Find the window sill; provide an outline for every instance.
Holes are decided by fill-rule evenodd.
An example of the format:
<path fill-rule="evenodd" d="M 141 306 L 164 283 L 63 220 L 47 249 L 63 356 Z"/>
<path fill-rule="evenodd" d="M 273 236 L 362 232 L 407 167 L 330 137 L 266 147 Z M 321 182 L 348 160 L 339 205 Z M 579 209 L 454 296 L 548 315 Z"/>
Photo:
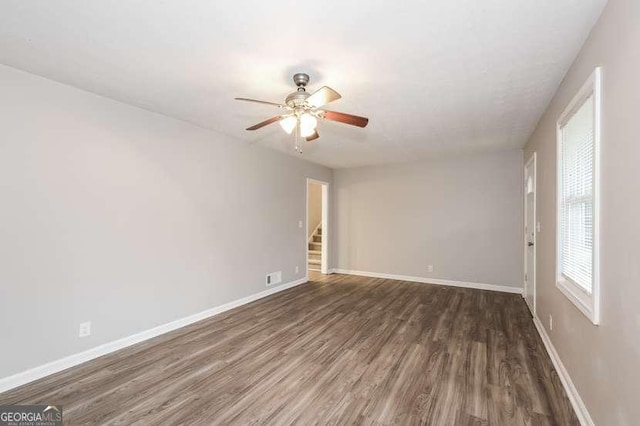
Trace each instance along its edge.
<path fill-rule="evenodd" d="M 589 295 L 572 282 L 561 277 L 556 284 L 557 288 L 595 325 L 599 325 L 599 319 L 595 313 L 593 305 L 593 294 Z"/>

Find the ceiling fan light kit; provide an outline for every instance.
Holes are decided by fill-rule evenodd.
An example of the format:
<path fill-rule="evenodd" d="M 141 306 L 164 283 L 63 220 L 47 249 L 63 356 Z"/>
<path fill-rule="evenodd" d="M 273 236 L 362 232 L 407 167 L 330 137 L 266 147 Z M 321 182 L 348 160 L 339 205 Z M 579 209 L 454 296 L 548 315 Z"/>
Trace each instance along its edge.
<path fill-rule="evenodd" d="M 317 119 L 312 115 L 308 113 L 304 113 L 299 116 L 300 128 L 300 132 L 301 136 L 305 138 L 311 136 L 315 131 L 317 124 Z"/>
<path fill-rule="evenodd" d="M 284 131 L 288 134 L 291 134 L 294 129 L 296 128 L 297 124 L 297 119 L 295 116 L 291 115 L 281 119 L 279 122 Z"/>
<path fill-rule="evenodd" d="M 317 130 L 318 119 L 322 119 L 339 122 L 364 128 L 368 123 L 368 118 L 332 111 L 324 110 L 319 108 L 329 103 L 341 98 L 341 94 L 325 85 L 310 95 L 305 89 L 310 79 L 309 75 L 304 73 L 296 73 L 292 78 L 298 89 L 286 97 L 284 104 L 257 100 L 246 98 L 234 98 L 237 100 L 265 104 L 278 107 L 287 111 L 285 114 L 273 117 L 245 129 L 251 131 L 256 130 L 278 121 L 283 130 L 289 134 L 295 132 L 295 149 L 302 154 L 302 150 L 298 143 L 298 135 L 308 141 L 312 141 L 319 138 L 319 134 Z"/>

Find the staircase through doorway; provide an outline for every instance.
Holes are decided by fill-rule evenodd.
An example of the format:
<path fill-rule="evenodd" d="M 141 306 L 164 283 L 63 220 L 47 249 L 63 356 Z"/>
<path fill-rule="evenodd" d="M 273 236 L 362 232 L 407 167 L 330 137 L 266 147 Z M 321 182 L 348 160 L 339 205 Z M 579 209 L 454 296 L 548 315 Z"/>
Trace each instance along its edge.
<path fill-rule="evenodd" d="M 308 245 L 308 270 L 319 271 L 321 270 L 322 242 L 322 228 L 320 224 L 309 238 Z"/>

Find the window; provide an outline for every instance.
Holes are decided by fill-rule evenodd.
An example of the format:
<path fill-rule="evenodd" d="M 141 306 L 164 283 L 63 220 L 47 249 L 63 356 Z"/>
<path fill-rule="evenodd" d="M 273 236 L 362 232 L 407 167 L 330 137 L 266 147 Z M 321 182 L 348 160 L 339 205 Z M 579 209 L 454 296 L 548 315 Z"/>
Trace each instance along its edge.
<path fill-rule="evenodd" d="M 597 68 L 561 116 L 557 123 L 558 195 L 557 214 L 558 218 L 557 237 L 557 287 L 595 324 L 599 323 L 598 233 L 599 181 L 600 81 L 600 69 Z"/>

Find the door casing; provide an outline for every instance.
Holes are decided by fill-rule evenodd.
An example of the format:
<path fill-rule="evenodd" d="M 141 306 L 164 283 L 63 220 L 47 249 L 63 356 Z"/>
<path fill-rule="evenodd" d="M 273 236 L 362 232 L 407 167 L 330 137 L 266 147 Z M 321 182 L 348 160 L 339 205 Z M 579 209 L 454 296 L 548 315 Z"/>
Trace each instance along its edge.
<path fill-rule="evenodd" d="M 536 316 L 536 274 L 537 232 L 537 156 L 535 152 L 533 154 L 525 164 L 524 171 L 524 277 L 524 289 L 523 296 L 533 316 Z M 533 207 L 530 218 L 528 208 L 529 210 L 528 199 L 530 193 L 533 198 Z M 529 263 L 529 250 L 532 250 L 532 261 Z M 529 171 L 531 171 L 532 182 L 529 182 Z M 532 193 L 529 192 L 529 185 L 532 185 Z M 533 242 L 533 246 L 529 248 L 528 243 Z"/>

